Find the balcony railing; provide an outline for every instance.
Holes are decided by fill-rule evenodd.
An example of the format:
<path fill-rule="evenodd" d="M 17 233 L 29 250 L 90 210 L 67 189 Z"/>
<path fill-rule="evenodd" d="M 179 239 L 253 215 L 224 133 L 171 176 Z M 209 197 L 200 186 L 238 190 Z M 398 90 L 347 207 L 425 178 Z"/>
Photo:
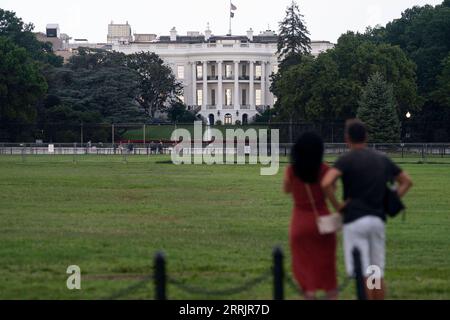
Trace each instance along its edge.
<path fill-rule="evenodd" d="M 241 105 L 240 108 L 242 110 L 247 110 L 251 109 L 251 105 L 250 105 L 244 104 L 246 105 Z"/>
<path fill-rule="evenodd" d="M 207 77 L 207 81 L 216 81 L 220 78 L 216 75 L 208 75 Z M 235 76 L 234 75 L 228 76 L 223 75 L 222 78 L 222 80 L 234 81 L 235 80 Z M 248 81 L 250 80 L 250 76 L 246 75 L 241 75 L 238 77 L 239 81 Z M 257 81 L 261 81 L 261 77 L 259 75 L 258 77 L 254 77 L 254 80 Z M 203 81 L 203 77 L 198 77 L 199 76 L 196 77 L 197 81 Z"/>
<path fill-rule="evenodd" d="M 213 110 L 217 109 L 217 106 L 215 105 L 207 105 L 206 108 L 208 110 Z"/>
<path fill-rule="evenodd" d="M 234 106 L 232 105 L 224 105 L 222 109 L 226 110 L 230 110 L 234 109 Z"/>

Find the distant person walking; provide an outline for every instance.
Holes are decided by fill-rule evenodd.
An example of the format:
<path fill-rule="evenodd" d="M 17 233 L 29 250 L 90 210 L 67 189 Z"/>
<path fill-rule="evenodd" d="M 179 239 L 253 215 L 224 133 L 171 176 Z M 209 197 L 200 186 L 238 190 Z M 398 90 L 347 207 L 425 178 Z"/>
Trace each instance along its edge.
<path fill-rule="evenodd" d="M 338 159 L 333 167 L 326 174 L 322 181 L 323 190 L 336 210 L 344 214 L 343 240 L 346 269 L 349 276 L 354 276 L 352 251 L 355 247 L 359 249 L 361 256 L 363 272 L 366 278 L 371 275 L 368 270 L 368 266 L 377 266 L 381 274 L 380 287 L 372 290 L 366 289 L 367 298 L 373 300 L 380 300 L 385 298 L 384 270 L 385 266 L 385 227 L 386 215 L 384 208 L 384 200 L 387 183 L 395 180 L 398 186 L 397 191 L 399 196 L 403 197 L 412 185 L 410 177 L 385 155 L 371 149 L 367 148 L 367 131 L 365 125 L 361 121 L 354 119 L 347 122 L 345 132 L 345 139 L 350 151 Z M 338 178 L 342 178 L 345 204 L 336 199 L 334 186 Z"/>
<path fill-rule="evenodd" d="M 291 151 L 292 164 L 285 170 L 284 191 L 292 194 L 294 205 L 290 229 L 290 242 L 293 272 L 296 280 L 301 287 L 305 295 L 305 299 L 315 299 L 317 291 L 322 290 L 326 292 L 328 299 L 337 299 L 336 258 L 336 238 L 335 234 L 320 235 L 318 230 L 315 212 L 321 216 L 330 214 L 325 201 L 325 197 L 319 183 L 329 168 L 323 161 L 324 146 L 321 137 L 314 133 L 305 133 L 298 140 Z M 312 194 L 314 204 L 309 200 Z"/>

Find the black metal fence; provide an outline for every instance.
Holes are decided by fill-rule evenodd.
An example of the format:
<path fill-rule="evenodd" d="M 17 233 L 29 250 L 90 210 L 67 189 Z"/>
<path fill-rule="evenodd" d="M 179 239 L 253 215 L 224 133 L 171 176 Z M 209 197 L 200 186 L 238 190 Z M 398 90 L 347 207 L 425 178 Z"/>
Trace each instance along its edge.
<path fill-rule="evenodd" d="M 71 143 L 76 142 L 82 144 L 87 142 L 98 143 L 112 143 L 132 141 L 144 143 L 152 141 L 170 141 L 172 132 L 178 128 L 184 128 L 193 133 L 194 123 L 187 124 L 165 123 L 156 124 L 132 123 L 53 123 L 38 125 L 29 125 L 14 123 L 7 123 L 0 126 L 0 142 L 33 142 L 40 141 L 58 143 Z M 307 122 L 283 123 L 253 123 L 245 125 L 219 125 L 209 126 L 203 125 L 204 132 L 209 128 L 215 128 L 225 132 L 227 128 L 235 129 L 240 128 L 245 130 L 250 129 L 279 129 L 280 143 L 292 143 L 302 133 L 306 131 L 317 131 L 327 143 L 344 143 L 344 121 L 315 123 Z M 450 143 L 450 123 L 444 121 L 440 122 L 421 122 L 414 120 L 406 120 L 402 123 L 400 140 L 405 143 L 417 142 L 432 142 Z"/>
<path fill-rule="evenodd" d="M 0 156 L 12 155 L 26 157 L 32 155 L 71 155 L 75 157 L 83 155 L 119 155 L 126 156 L 145 155 L 170 154 L 174 151 L 175 142 L 164 142 L 137 143 L 54 143 L 0 143 Z M 369 147 L 384 153 L 394 158 L 407 159 L 426 162 L 429 161 L 441 161 L 448 162 L 450 159 L 450 143 L 394 143 L 390 144 L 368 144 Z M 325 146 L 325 156 L 338 156 L 348 151 L 346 144 L 340 143 L 327 143 Z M 280 156 L 289 156 L 293 144 L 289 143 L 279 144 L 278 152 Z M 273 151 L 270 145 L 256 145 L 252 151 L 250 146 L 243 152 L 249 155 L 259 155 L 259 147 L 268 147 L 269 155 Z M 193 146 L 184 152 L 189 152 L 192 154 L 200 155 L 210 146 L 206 143 L 202 143 L 199 148 Z M 231 143 L 231 146 L 224 145 L 222 151 L 214 148 L 214 152 L 233 153 L 237 154 L 238 148 L 236 144 Z"/>
<path fill-rule="evenodd" d="M 168 271 L 165 254 L 162 251 L 155 254 L 153 262 L 153 272 L 145 277 L 140 281 L 129 286 L 121 290 L 106 298 L 106 300 L 111 300 L 124 298 L 133 292 L 151 282 L 153 282 L 155 300 L 169 300 L 168 286 L 171 285 L 188 294 L 198 296 L 219 298 L 245 292 L 264 282 L 272 280 L 273 291 L 272 294 L 274 300 L 285 300 L 285 283 L 289 284 L 301 297 L 305 294 L 292 277 L 286 274 L 284 268 L 284 255 L 281 248 L 275 247 L 272 254 L 273 265 L 266 272 L 237 286 L 224 289 L 206 289 L 203 287 L 197 287 L 185 284 L 184 282 L 170 276 Z M 359 300 L 366 300 L 366 285 L 364 281 L 360 252 L 358 248 L 354 248 L 353 253 L 353 258 L 355 274 L 354 281 L 355 281 L 356 297 Z M 352 278 L 347 278 L 337 291 L 341 292 L 346 288 Z"/>

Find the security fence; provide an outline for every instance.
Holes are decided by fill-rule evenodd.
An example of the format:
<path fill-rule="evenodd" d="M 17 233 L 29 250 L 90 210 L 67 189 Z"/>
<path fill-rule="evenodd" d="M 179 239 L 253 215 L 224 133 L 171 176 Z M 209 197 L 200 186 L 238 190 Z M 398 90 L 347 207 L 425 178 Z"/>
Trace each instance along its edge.
<path fill-rule="evenodd" d="M 74 157 L 84 155 L 96 155 L 100 156 L 104 155 L 129 157 L 143 155 L 149 156 L 162 154 L 167 155 L 173 153 L 176 142 L 161 142 L 136 143 L 73 143 L 0 143 L 0 156 L 21 156 L 24 158 L 34 155 L 70 155 Z M 369 144 L 368 147 L 387 154 L 392 157 L 407 160 L 409 159 L 426 162 L 450 161 L 450 143 L 394 143 L 390 144 Z M 222 149 L 214 148 L 207 151 L 217 154 L 233 154 L 258 155 L 261 147 L 265 148 L 267 147 L 269 155 L 278 151 L 278 155 L 288 157 L 293 144 L 289 143 L 283 143 L 278 145 L 278 150 L 272 150 L 272 145 L 265 143 L 257 144 L 253 146 L 248 145 L 248 141 L 245 146 L 238 146 L 236 142 L 232 142 L 229 144 L 225 144 Z M 348 151 L 346 144 L 342 143 L 325 143 L 325 156 L 328 157 L 338 156 Z M 183 154 L 200 155 L 206 152 L 210 147 L 209 143 L 200 143 L 199 146 L 192 145 L 191 148 L 184 148 Z"/>
<path fill-rule="evenodd" d="M 0 125 L 0 142 L 34 142 L 38 141 L 58 143 L 71 143 L 75 142 L 82 144 L 89 142 L 96 143 L 119 143 L 131 142 L 135 143 L 164 142 L 171 141 L 172 131 L 182 128 L 194 134 L 194 123 L 67 123 L 51 123 L 27 125 L 18 123 L 8 123 Z M 225 135 L 227 129 L 253 129 L 257 130 L 264 129 L 270 130 L 275 129 L 279 130 L 280 143 L 293 143 L 300 134 L 306 131 L 314 131 L 320 134 L 326 143 L 344 143 L 344 121 L 323 121 L 325 122 L 259 123 L 228 125 L 207 125 L 203 123 L 202 134 L 213 128 L 217 129 Z M 450 123 L 443 121 L 430 121 L 426 122 L 408 119 L 402 122 L 400 136 L 396 138 L 404 143 L 423 142 L 429 143 L 436 142 L 450 143 Z"/>

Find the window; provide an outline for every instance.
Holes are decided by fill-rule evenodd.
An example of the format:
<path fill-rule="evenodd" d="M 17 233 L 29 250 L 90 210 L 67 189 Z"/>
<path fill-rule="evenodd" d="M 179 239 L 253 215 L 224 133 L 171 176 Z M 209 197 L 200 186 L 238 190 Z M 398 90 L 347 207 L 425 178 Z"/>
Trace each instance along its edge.
<path fill-rule="evenodd" d="M 261 78 L 262 73 L 262 69 L 261 65 L 256 65 L 255 72 L 255 77 L 260 78 Z"/>
<path fill-rule="evenodd" d="M 225 92 L 225 105 L 229 106 L 233 103 L 231 103 L 232 98 L 232 94 L 231 89 L 226 89 Z"/>
<path fill-rule="evenodd" d="M 181 65 L 177 66 L 177 75 L 178 79 L 184 79 L 184 66 L 179 66 Z"/>
<path fill-rule="evenodd" d="M 242 75 L 244 78 L 247 74 L 247 66 L 248 65 L 244 64 L 242 66 Z"/>
<path fill-rule="evenodd" d="M 231 78 L 232 76 L 232 66 L 229 64 L 227 64 L 225 70 L 226 68 L 225 72 L 226 70 L 226 76 L 227 78 Z"/>
<path fill-rule="evenodd" d="M 256 93 L 255 96 L 255 102 L 256 100 L 255 104 L 259 106 L 260 105 L 262 104 L 262 100 L 261 91 L 260 89 L 257 89 L 255 93 Z"/>
<path fill-rule="evenodd" d="M 215 89 L 212 89 L 211 92 L 211 105 L 214 106 L 216 105 L 216 98 Z"/>
<path fill-rule="evenodd" d="M 224 119 L 224 123 L 229 125 L 232 124 L 232 115 L 230 114 L 226 114 Z"/>
<path fill-rule="evenodd" d="M 203 93 L 201 89 L 197 90 L 197 105 L 203 105 Z"/>
<path fill-rule="evenodd" d="M 242 104 L 243 106 L 247 105 L 247 93 L 246 89 L 242 89 Z"/>
<path fill-rule="evenodd" d="M 201 65 L 197 65 L 196 70 L 197 68 L 197 78 L 199 79 L 203 78 L 203 66 Z"/>
<path fill-rule="evenodd" d="M 216 76 L 216 70 L 215 65 L 212 65 L 211 68 L 211 76 L 214 77 Z"/>

